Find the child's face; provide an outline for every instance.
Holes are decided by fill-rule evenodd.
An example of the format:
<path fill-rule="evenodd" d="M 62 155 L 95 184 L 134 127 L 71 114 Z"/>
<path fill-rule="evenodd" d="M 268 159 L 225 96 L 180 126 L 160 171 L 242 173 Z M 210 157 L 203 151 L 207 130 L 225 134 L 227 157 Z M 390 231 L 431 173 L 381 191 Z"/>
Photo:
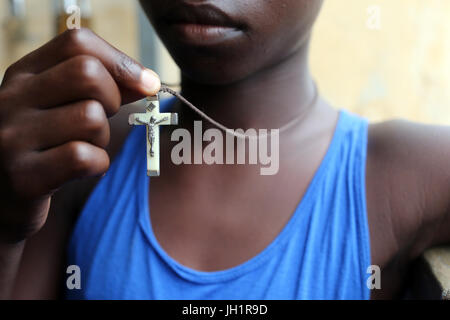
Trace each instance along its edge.
<path fill-rule="evenodd" d="M 141 0 L 140 2 L 162 40 L 181 69 L 184 75 L 198 82 L 208 84 L 226 84 L 244 79 L 262 69 L 277 63 L 286 58 L 308 40 L 308 35 L 320 9 L 323 0 L 163 0 Z"/>

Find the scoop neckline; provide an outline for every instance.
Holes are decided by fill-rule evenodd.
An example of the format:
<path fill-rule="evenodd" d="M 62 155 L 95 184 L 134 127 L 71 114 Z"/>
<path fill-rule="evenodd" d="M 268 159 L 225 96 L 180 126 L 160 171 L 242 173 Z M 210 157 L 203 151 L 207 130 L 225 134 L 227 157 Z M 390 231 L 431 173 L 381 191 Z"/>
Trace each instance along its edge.
<path fill-rule="evenodd" d="M 345 116 L 345 112 L 340 110 L 332 138 L 327 150 L 319 166 L 313 176 L 302 198 L 299 202 L 294 212 L 289 219 L 280 232 L 264 249 L 254 256 L 236 266 L 222 270 L 214 271 L 200 271 L 184 265 L 172 258 L 162 247 L 156 238 L 151 221 L 150 210 L 149 194 L 151 179 L 144 175 L 140 175 L 138 192 L 139 194 L 139 218 L 141 227 L 148 240 L 153 248 L 164 262 L 181 277 L 192 282 L 201 283 L 216 283 L 226 281 L 240 276 L 262 265 L 271 255 L 277 247 L 282 245 L 289 237 L 292 227 L 301 214 L 311 214 L 307 211 L 302 209 L 314 193 L 314 191 L 319 185 L 321 179 L 326 171 L 331 156 L 339 144 L 343 120 Z M 139 165 L 146 167 L 146 161 L 141 160 Z M 172 100 L 167 101 L 166 108 Z M 142 168 L 141 172 L 146 172 L 145 168 Z"/>

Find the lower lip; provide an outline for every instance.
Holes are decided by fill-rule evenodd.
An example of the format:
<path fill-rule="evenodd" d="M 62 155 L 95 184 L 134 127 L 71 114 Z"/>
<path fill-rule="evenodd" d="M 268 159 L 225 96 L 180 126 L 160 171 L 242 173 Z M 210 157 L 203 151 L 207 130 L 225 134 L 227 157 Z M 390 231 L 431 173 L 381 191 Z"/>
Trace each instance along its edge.
<path fill-rule="evenodd" d="M 242 31 L 236 28 L 230 27 L 209 25 L 191 24 L 183 24 L 174 24 L 171 26 L 173 29 L 181 39 L 184 42 L 196 45 L 211 45 L 220 43 L 229 40 L 233 39 L 237 37 L 242 34 Z"/>

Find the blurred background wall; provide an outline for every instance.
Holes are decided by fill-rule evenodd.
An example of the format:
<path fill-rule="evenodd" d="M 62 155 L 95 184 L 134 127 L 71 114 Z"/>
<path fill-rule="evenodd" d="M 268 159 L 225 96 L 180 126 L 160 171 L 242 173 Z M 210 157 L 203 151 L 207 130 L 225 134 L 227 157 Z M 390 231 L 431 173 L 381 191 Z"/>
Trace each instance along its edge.
<path fill-rule="evenodd" d="M 311 66 L 322 93 L 337 107 L 350 110 L 376 121 L 397 117 L 423 122 L 450 125 L 450 0 L 325 0 L 325 5 L 315 28 L 311 49 Z M 178 70 L 152 31 L 135 0 L 91 0 L 92 14 L 90 23 L 95 32 L 126 53 L 159 72 L 163 81 L 174 83 L 178 81 Z M 17 30 L 17 22 L 12 22 L 9 6 L 10 0 L 0 0 L 0 79 L 7 66 L 28 52 L 40 46 L 55 35 L 55 0 L 17 0 L 24 2 L 26 9 L 22 36 L 10 30 Z"/>
<path fill-rule="evenodd" d="M 375 120 L 388 119 L 394 117 L 402 117 L 414 120 L 433 123 L 450 124 L 450 0 L 325 0 L 325 6 L 318 22 L 312 43 L 311 63 L 313 72 L 316 77 L 325 96 L 337 106 L 344 107 Z M 379 26 L 373 19 L 377 7 L 379 11 Z"/>
<path fill-rule="evenodd" d="M 56 30 L 58 10 L 58 4 L 63 3 L 63 0 L 17 0 L 17 4 L 23 2 L 25 5 L 25 17 L 24 22 L 25 34 L 23 39 L 16 39 L 15 34 L 10 34 L 9 31 L 13 31 L 16 23 L 11 17 L 10 8 L 10 2 L 14 2 L 14 0 L 0 0 L 0 76 L 4 71 L 6 66 L 15 61 L 25 54 L 47 42 L 56 35 Z M 91 19 L 91 23 L 90 27 L 112 44 L 116 46 L 126 53 L 135 58 L 139 58 L 139 46 L 137 8 L 138 10 L 137 1 L 131 0 L 92 0 L 86 2 L 90 4 Z M 69 1 L 66 3 L 75 3 L 78 1 Z"/>

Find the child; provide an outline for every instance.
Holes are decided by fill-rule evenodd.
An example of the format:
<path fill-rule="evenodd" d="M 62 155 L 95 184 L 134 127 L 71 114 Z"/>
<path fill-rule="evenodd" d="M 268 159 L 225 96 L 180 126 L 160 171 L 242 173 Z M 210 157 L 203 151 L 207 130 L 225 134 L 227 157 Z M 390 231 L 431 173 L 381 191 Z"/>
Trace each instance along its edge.
<path fill-rule="evenodd" d="M 58 298 L 68 265 L 78 265 L 81 272 L 81 288 L 66 291 L 67 298 L 97 299 L 370 299 L 399 297 L 405 284 L 405 276 L 413 260 L 429 247 L 450 242 L 450 129 L 396 121 L 370 125 L 364 119 L 344 111 L 338 111 L 319 97 L 308 68 L 308 47 L 312 27 L 323 1 L 298 0 L 274 1 L 255 0 L 189 1 L 142 0 L 141 4 L 159 35 L 182 70 L 182 94 L 211 117 L 229 128 L 258 129 L 286 128 L 279 135 L 279 168 L 277 175 L 260 175 L 260 167 L 250 164 L 206 165 L 175 165 L 170 154 L 176 144 L 171 135 L 176 128 L 187 129 L 194 137 L 194 122 L 200 118 L 184 105 L 171 99 L 162 103 L 162 110 L 180 114 L 180 127 L 165 127 L 161 132 L 161 178 L 146 178 L 146 135 L 144 126 L 128 131 L 128 112 L 118 111 L 120 106 L 158 92 L 161 85 L 157 76 L 86 30 L 68 31 L 9 67 L 0 90 L 0 172 L 1 180 L 0 247 L 0 298 Z M 371 266 L 380 266 L 381 289 L 370 291 L 369 281 Z M 95 188 L 96 179 L 81 179 L 105 174 Z M 203 129 L 214 128 L 204 120 Z M 106 119 L 117 113 L 110 125 Z"/>

